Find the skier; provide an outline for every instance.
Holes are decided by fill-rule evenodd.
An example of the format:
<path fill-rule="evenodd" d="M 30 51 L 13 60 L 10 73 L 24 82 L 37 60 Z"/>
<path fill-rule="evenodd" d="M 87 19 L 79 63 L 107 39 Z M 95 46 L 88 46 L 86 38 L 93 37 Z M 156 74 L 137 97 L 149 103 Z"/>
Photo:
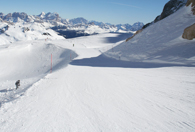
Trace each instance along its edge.
<path fill-rule="evenodd" d="M 18 80 L 17 82 L 16 80 L 15 86 L 16 84 L 16 88 L 17 90 L 20 85 L 20 80 Z"/>

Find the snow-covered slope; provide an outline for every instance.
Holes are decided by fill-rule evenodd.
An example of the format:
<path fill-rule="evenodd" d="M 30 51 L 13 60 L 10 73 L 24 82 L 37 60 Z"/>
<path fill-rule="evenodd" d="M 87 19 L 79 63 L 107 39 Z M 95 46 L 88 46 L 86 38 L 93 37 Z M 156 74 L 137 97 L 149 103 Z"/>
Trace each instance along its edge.
<path fill-rule="evenodd" d="M 54 31 L 48 28 L 50 25 L 47 23 L 30 23 L 20 22 L 9 24 L 11 23 L 0 22 L 0 29 L 4 31 L 2 32 L 0 32 L 0 45 L 5 44 L 14 43 L 12 42 L 21 41 L 31 40 L 44 39 L 65 39 L 61 36 L 60 36 Z M 6 27 L 8 28 L 5 28 Z"/>
<path fill-rule="evenodd" d="M 0 45 L 0 68 L 1 72 L 0 77 L 0 131 L 5 132 L 44 132 L 63 131 L 78 132 L 82 131 L 87 132 L 125 132 L 129 131 L 136 132 L 149 132 L 153 131 L 164 132 L 191 132 L 194 130 L 195 108 L 195 92 L 194 67 L 172 67 L 160 65 L 148 68 L 144 67 L 132 67 L 132 63 L 114 60 L 101 55 L 100 50 L 108 50 L 119 41 L 124 34 L 109 33 L 71 39 L 43 41 L 45 40 L 28 41 L 26 42 L 22 41 L 9 45 Z M 16 91 L 14 83 L 20 78 L 21 86 Z M 53 70 L 50 74 L 51 58 L 51 52 L 53 56 Z"/>
<path fill-rule="evenodd" d="M 195 40 L 190 41 L 188 40 L 184 40 L 182 37 L 185 28 L 191 25 L 195 22 L 195 17 L 192 13 L 190 5 L 189 7 L 184 7 L 175 13 L 168 17 L 156 23 L 155 23 L 144 30 L 133 38 L 127 42 L 124 42 L 114 48 L 114 53 L 112 49 L 104 54 L 107 55 L 107 56 L 128 61 L 147 62 L 161 62 L 170 63 L 191 64 L 195 64 L 195 44 L 194 46 Z"/>

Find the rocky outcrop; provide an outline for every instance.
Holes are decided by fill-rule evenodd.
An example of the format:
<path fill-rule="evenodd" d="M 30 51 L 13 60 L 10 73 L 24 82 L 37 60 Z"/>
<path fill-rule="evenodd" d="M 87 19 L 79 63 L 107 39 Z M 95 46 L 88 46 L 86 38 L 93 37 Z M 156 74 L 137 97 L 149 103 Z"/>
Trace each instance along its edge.
<path fill-rule="evenodd" d="M 142 32 L 144 30 L 142 29 L 139 30 L 132 36 L 127 39 L 126 38 L 126 42 L 133 38 L 134 36 Z"/>
<path fill-rule="evenodd" d="M 195 22 L 194 24 L 190 26 L 185 29 L 183 35 L 181 36 L 185 39 L 191 40 L 195 38 Z"/>
<path fill-rule="evenodd" d="M 186 6 L 187 6 L 191 5 L 192 7 L 192 11 L 195 16 L 195 0 L 188 0 L 187 4 L 186 2 Z"/>
<path fill-rule="evenodd" d="M 23 27 L 23 31 L 24 33 L 30 30 L 28 27 Z"/>
<path fill-rule="evenodd" d="M 41 34 L 43 35 L 52 36 L 50 34 L 46 32 L 46 33 Z"/>
<path fill-rule="evenodd" d="M 191 40 L 195 38 L 195 22 L 194 24 L 190 26 L 185 29 L 183 35 L 181 36 L 185 39 Z M 191 5 L 193 14 L 195 15 L 195 0 L 188 0 L 187 4 L 186 2 L 186 6 L 187 6 Z"/>
<path fill-rule="evenodd" d="M 8 24 L 7 26 L 6 26 L 1 29 L 0 28 L 0 33 L 5 33 L 5 30 L 6 32 L 9 28 Z"/>

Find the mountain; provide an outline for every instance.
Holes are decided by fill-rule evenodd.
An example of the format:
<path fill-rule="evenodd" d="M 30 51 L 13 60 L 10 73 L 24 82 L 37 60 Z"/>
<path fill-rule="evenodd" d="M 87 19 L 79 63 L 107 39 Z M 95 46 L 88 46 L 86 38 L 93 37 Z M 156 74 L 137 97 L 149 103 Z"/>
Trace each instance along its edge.
<path fill-rule="evenodd" d="M 151 25 L 144 29 L 138 34 L 129 40 L 129 41 L 121 43 L 112 50 L 107 51 L 105 54 L 106 56 L 116 58 L 114 59 L 119 59 L 126 61 L 144 62 L 151 63 L 184 64 L 195 65 L 195 52 L 194 38 L 189 38 L 192 40 L 187 40 L 183 38 L 182 39 L 182 34 L 184 37 L 190 33 L 194 34 L 195 28 L 194 21 L 195 23 L 195 17 L 192 12 L 192 11 L 195 7 L 187 6 L 189 7 L 183 6 L 182 7 L 170 16 L 167 17 Z M 188 32 L 187 32 L 183 35 L 185 29 L 190 31 Z"/>
<path fill-rule="evenodd" d="M 69 22 L 71 25 L 75 25 L 79 24 L 83 25 L 88 24 L 88 20 L 85 19 L 81 17 L 78 18 L 70 19 Z"/>
<path fill-rule="evenodd" d="M 116 25 L 118 29 L 119 30 L 130 31 L 128 30 L 132 31 L 136 31 L 141 29 L 144 25 L 142 22 L 137 22 L 132 25 L 128 24 L 120 24 Z"/>
<path fill-rule="evenodd" d="M 0 18 L 5 21 L 9 22 L 13 22 L 15 23 L 24 21 L 25 22 L 33 22 L 42 23 L 47 22 L 51 27 L 55 26 L 60 27 L 60 26 L 64 26 L 68 27 L 66 29 L 71 28 L 69 29 L 73 29 L 75 26 L 77 27 L 81 26 L 83 30 L 83 27 L 88 27 L 88 25 L 95 25 L 104 30 L 109 30 L 110 28 L 110 32 L 115 32 L 126 31 L 124 32 L 134 31 L 138 30 L 143 27 L 143 23 L 139 22 L 132 25 L 128 24 L 122 24 L 114 25 L 109 23 L 105 23 L 96 21 L 89 21 L 84 18 L 81 17 L 72 19 L 65 19 L 61 18 L 59 14 L 55 12 L 53 13 L 50 12 L 46 13 L 43 12 L 38 15 L 27 15 L 27 14 L 23 12 L 19 13 L 20 12 L 13 12 L 15 13 L 10 13 L 6 15 L 5 15 L 2 13 L 0 13 Z M 114 27 L 117 30 L 113 30 Z"/>
<path fill-rule="evenodd" d="M 142 29 L 142 27 L 145 25 L 141 22 L 137 22 L 132 25 L 132 29 L 130 30 L 135 31 Z"/>
<path fill-rule="evenodd" d="M 42 22 L 47 22 L 52 24 L 53 25 L 59 25 L 68 24 L 68 21 L 66 19 L 62 19 L 59 14 L 55 12 L 53 13 L 50 12 L 46 13 L 42 12 L 41 14 L 37 15 L 33 15 L 34 19 L 35 17 L 34 21 L 37 22 L 44 23 Z"/>

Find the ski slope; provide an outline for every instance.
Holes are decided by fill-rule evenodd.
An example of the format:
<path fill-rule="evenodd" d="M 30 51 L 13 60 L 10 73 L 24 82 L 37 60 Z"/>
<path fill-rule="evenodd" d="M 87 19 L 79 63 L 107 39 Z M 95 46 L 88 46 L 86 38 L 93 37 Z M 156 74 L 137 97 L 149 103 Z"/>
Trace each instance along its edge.
<path fill-rule="evenodd" d="M 0 78 L 0 131 L 3 132 L 64 132 L 68 131 L 73 132 L 125 132 L 129 131 L 136 132 L 150 132 L 154 131 L 163 132 L 193 132 L 195 129 L 195 73 L 195 67 L 191 66 L 155 64 L 128 62 L 107 58 L 101 53 L 111 49 L 120 43 L 125 34 L 115 34 L 109 33 L 107 34 L 102 34 L 65 40 L 33 40 L 25 42 L 23 41 L 17 42 L 10 45 L 1 45 L 0 50 L 1 73 Z M 16 91 L 14 84 L 17 79 L 21 79 L 21 87 Z M 52 72 L 50 72 L 51 55 L 52 53 L 53 67 Z"/>

